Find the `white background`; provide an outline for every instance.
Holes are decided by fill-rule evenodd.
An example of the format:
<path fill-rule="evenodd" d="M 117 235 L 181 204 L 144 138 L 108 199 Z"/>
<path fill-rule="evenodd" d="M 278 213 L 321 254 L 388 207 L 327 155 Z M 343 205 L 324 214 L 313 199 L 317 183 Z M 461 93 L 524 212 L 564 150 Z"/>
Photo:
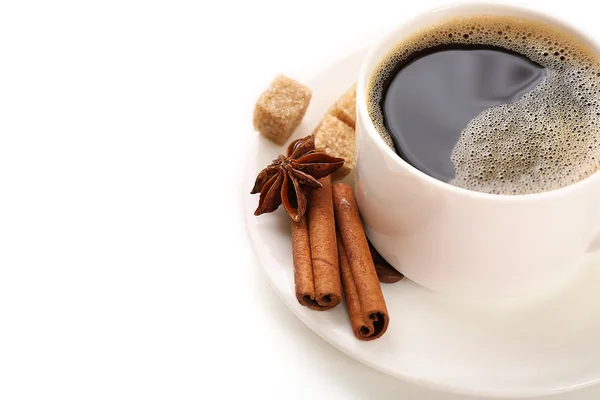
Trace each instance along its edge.
<path fill-rule="evenodd" d="M 340 2 L 312 1 L 104 1 L 90 2 L 0 2 L 0 399 L 182 399 L 245 398 L 251 395 L 266 399 L 402 399 L 463 400 L 472 398 L 434 392 L 400 382 L 361 365 L 324 342 L 297 320 L 269 287 L 246 238 L 240 206 L 240 187 L 249 191 L 253 183 L 242 180 L 248 142 L 257 139 L 250 124 L 253 101 L 277 73 L 306 76 L 358 46 L 365 46 L 392 25 L 443 2 L 425 0 Z M 600 38 L 600 16 L 582 1 L 565 1 L 510 1 L 560 15 Z M 600 389 L 589 389 L 552 400 L 598 399 Z"/>

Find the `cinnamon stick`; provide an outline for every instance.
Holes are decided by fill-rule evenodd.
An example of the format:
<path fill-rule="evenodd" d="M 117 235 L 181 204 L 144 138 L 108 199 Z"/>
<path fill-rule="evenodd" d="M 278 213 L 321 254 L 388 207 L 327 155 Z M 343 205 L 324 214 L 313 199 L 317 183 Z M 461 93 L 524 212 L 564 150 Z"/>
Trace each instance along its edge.
<path fill-rule="evenodd" d="M 338 248 L 338 254 L 348 311 L 355 336 L 362 340 L 372 340 L 378 338 L 384 334 L 389 323 L 389 316 L 361 220 L 357 204 L 350 186 L 342 183 L 338 183 L 333 186 L 333 197 L 336 221 L 339 233 Z"/>
<path fill-rule="evenodd" d="M 381 283 L 390 284 L 396 283 L 403 279 L 404 275 L 391 266 L 388 262 L 384 260 L 383 262 L 375 262 L 375 267 L 378 278 Z"/>
<path fill-rule="evenodd" d="M 292 221 L 291 229 L 295 287 L 296 297 L 301 304 L 306 305 L 306 301 L 314 301 L 314 279 L 312 269 L 307 217 L 305 215 L 297 222 Z"/>
<path fill-rule="evenodd" d="M 327 176 L 319 180 L 323 187 L 312 190 L 309 199 L 307 213 L 299 222 L 292 222 L 292 241 L 296 297 L 301 304 L 315 310 L 323 311 L 333 308 L 341 302 L 342 296 L 342 290 L 339 267 L 333 203 L 332 197 L 331 178 Z"/>
<path fill-rule="evenodd" d="M 374 247 L 370 241 L 368 241 L 369 246 L 377 275 L 380 282 L 383 283 L 389 284 L 398 282 L 403 279 L 404 275 L 398 271 L 387 262 L 384 258 Z"/>

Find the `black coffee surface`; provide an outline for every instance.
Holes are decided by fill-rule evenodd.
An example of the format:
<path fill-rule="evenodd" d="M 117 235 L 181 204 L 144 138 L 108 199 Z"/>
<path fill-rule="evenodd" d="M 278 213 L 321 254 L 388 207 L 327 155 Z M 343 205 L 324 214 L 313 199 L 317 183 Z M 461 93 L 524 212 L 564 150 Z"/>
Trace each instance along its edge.
<path fill-rule="evenodd" d="M 584 40 L 549 23 L 510 16 L 486 15 L 471 15 L 450 18 L 422 28 L 401 39 L 377 64 L 368 80 L 365 100 L 371 121 L 385 144 L 418 169 L 453 186 L 489 194 L 516 195 L 546 192 L 571 185 L 590 176 L 600 169 L 600 54 Z"/>
<path fill-rule="evenodd" d="M 546 70 L 540 65 L 517 53 L 495 46 L 471 44 L 450 44 L 429 48 L 413 54 L 394 69 L 384 86 L 381 102 L 385 127 L 393 142 L 397 153 L 405 160 L 421 171 L 441 181 L 448 182 L 455 177 L 455 168 L 451 158 L 451 154 L 461 135 L 469 123 L 483 111 L 492 107 L 515 102 L 538 85 L 546 75 Z"/>

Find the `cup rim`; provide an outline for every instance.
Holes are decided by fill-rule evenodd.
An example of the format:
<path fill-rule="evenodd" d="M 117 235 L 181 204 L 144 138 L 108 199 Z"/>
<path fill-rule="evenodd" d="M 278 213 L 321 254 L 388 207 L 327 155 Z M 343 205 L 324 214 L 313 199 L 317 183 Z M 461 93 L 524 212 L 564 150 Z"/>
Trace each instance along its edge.
<path fill-rule="evenodd" d="M 436 7 L 412 17 L 388 31 L 371 46 L 362 62 L 357 83 L 357 113 L 362 114 L 362 121 L 366 135 L 399 166 L 416 177 L 425 181 L 439 190 L 459 196 L 496 201 L 535 201 L 551 197 L 565 197 L 600 178 L 600 169 L 583 179 L 563 187 L 542 192 L 511 195 L 507 194 L 494 194 L 462 188 L 439 180 L 421 171 L 403 159 L 387 145 L 374 126 L 367 108 L 366 95 L 366 86 L 373 71 L 377 61 L 381 60 L 381 55 L 374 60 L 382 49 L 390 51 L 392 47 L 385 48 L 383 43 L 387 43 L 392 36 L 404 36 L 404 34 L 399 35 L 399 31 L 404 31 L 409 26 L 428 16 L 443 12 L 461 10 L 471 10 L 463 15 L 482 15 L 492 13 L 496 15 L 519 16 L 536 20 L 554 25 L 581 40 L 600 57 L 599 43 L 570 23 L 540 11 L 529 8 L 482 1 L 472 1 L 474 2 L 456 3 Z M 402 38 L 395 42 L 401 42 Z"/>

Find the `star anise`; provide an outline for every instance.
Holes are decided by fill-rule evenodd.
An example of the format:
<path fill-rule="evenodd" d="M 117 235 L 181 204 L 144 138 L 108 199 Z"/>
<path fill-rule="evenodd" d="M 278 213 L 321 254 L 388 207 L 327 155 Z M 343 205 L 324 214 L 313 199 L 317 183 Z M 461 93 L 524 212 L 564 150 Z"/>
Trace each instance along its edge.
<path fill-rule="evenodd" d="M 323 186 L 318 180 L 338 170 L 344 163 L 344 159 L 331 156 L 325 153 L 314 151 L 314 136 L 310 135 L 294 141 L 288 146 L 286 156 L 281 155 L 258 174 L 251 195 L 260 192 L 259 204 L 254 214 L 255 216 L 275 211 L 281 203 L 294 221 L 299 221 L 306 212 L 307 202 L 307 195 L 310 189 Z"/>

